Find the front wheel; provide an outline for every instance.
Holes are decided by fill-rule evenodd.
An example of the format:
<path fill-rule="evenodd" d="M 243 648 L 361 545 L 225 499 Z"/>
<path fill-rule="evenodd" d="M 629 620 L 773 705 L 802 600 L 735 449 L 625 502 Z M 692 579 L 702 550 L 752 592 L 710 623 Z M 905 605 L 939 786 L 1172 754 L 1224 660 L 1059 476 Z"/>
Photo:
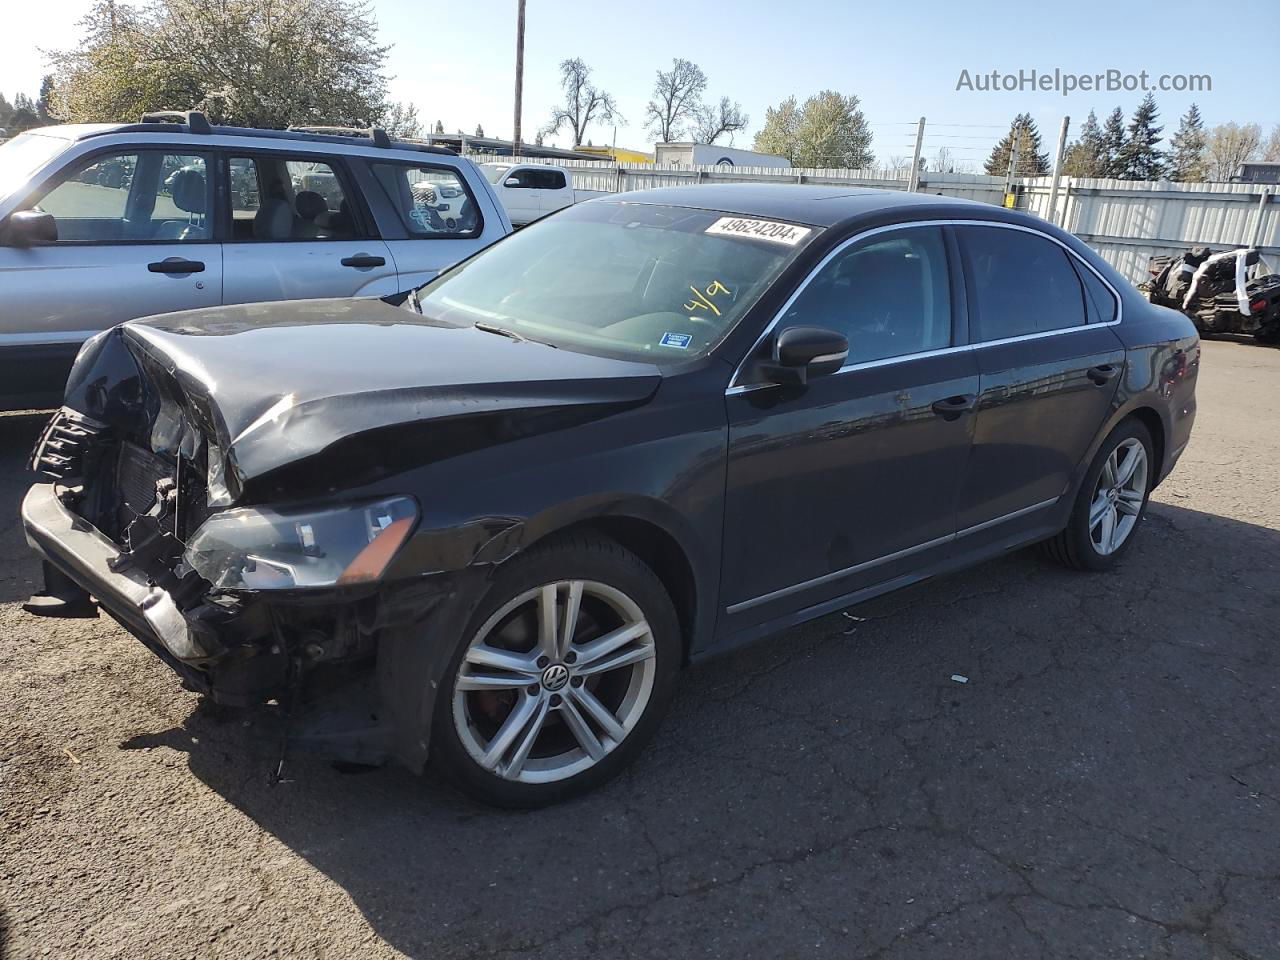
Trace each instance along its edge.
<path fill-rule="evenodd" d="M 675 609 L 657 576 L 638 558 L 608 538 L 575 535 L 535 549 L 501 567 L 447 670 L 434 710 L 433 735 L 436 759 L 453 781 L 474 798 L 500 806 L 531 807 L 555 802 L 597 786 L 620 772 L 656 730 L 673 691 L 682 648 Z"/>
<path fill-rule="evenodd" d="M 1152 438 L 1145 425 L 1135 419 L 1122 422 L 1104 441 L 1084 478 L 1066 528 L 1044 544 L 1048 554 L 1066 566 L 1082 570 L 1105 570 L 1111 568 L 1131 546 L 1146 508 L 1155 472 Z"/>

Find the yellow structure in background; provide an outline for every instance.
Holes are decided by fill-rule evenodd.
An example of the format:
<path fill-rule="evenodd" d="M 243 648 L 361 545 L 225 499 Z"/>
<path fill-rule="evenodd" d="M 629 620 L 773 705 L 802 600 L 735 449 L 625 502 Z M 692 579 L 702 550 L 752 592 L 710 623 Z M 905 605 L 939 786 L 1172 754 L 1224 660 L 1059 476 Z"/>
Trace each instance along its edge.
<path fill-rule="evenodd" d="M 618 162 L 653 164 L 653 155 L 624 148 L 601 146 L 579 146 L 574 148 L 576 152 L 594 154 L 598 155 L 603 159 L 611 159 Z"/>

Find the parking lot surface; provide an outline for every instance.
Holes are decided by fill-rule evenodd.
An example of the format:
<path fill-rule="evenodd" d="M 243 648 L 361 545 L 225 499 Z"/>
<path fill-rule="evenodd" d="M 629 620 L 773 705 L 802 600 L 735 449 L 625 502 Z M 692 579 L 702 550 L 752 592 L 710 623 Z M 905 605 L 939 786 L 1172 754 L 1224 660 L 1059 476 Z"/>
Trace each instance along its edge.
<path fill-rule="evenodd" d="M 686 673 L 670 720 L 624 777 L 586 798 L 536 813 L 498 812 L 471 804 L 440 784 L 392 769 L 342 774 L 317 757 L 292 757 L 286 783 L 270 782 L 279 746 L 235 714 L 202 709 L 163 665 L 109 620 L 40 621 L 19 609 L 39 577 L 16 520 L 26 454 L 43 418 L 0 416 L 0 956 L 7 957 L 534 957 L 1271 958 L 1280 954 L 1280 350 L 1221 341 L 1205 345 L 1196 433 L 1176 472 L 1156 493 L 1138 543 L 1114 575 L 1071 574 L 1025 551 L 810 624 Z"/>

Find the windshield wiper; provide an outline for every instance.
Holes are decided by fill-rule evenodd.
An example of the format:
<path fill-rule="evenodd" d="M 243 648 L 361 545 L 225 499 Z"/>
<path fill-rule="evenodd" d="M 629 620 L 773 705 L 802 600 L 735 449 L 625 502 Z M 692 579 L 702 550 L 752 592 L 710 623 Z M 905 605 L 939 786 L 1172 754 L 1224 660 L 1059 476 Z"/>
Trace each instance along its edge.
<path fill-rule="evenodd" d="M 525 336 L 513 330 L 483 321 L 478 321 L 473 324 L 475 329 L 509 338 L 518 342 L 532 342 L 551 347 L 556 348 L 555 344 Z"/>

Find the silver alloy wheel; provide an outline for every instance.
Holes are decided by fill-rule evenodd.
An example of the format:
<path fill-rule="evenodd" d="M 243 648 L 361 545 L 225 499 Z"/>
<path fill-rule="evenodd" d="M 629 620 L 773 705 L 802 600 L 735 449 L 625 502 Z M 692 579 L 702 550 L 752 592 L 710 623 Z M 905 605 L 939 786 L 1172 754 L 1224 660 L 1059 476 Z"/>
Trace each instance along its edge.
<path fill-rule="evenodd" d="M 1113 554 L 1127 540 L 1137 523 L 1145 498 L 1148 482 L 1147 453 L 1144 445 L 1139 439 L 1131 437 L 1120 443 L 1109 455 L 1099 476 L 1091 503 L 1089 517 L 1089 536 L 1094 549 L 1102 556 Z"/>
<path fill-rule="evenodd" d="M 477 765 L 503 779 L 527 783 L 545 783 L 569 778 L 595 765 L 622 742 L 643 716 L 652 692 L 656 669 L 656 648 L 651 629 L 638 604 L 620 590 L 596 581 L 573 580 L 546 584 L 518 595 L 489 617 L 469 642 L 453 688 L 452 717 L 461 742 Z"/>

